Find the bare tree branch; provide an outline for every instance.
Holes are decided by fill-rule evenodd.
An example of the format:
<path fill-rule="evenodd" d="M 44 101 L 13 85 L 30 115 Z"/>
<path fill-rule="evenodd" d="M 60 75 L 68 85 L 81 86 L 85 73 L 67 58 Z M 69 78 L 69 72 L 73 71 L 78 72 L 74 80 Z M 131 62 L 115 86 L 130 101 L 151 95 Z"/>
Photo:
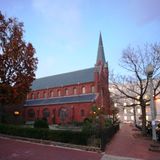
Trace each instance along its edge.
<path fill-rule="evenodd" d="M 150 99 L 146 99 L 146 95 L 147 95 L 149 90 L 148 86 L 149 80 L 146 73 L 146 68 L 149 63 L 151 63 L 154 67 L 153 80 L 154 78 L 154 96 L 158 96 L 160 93 L 160 45 L 159 43 L 155 43 L 153 44 L 146 44 L 145 43 L 144 48 L 139 47 L 135 48 L 131 48 L 130 46 L 126 49 L 123 52 L 121 60 L 121 67 L 127 71 L 127 75 L 124 76 L 120 75 L 116 75 L 112 74 L 110 81 L 112 82 L 112 86 L 113 86 L 117 93 L 115 96 L 123 97 L 123 96 L 127 99 L 134 100 L 135 102 L 136 103 L 140 105 L 142 110 L 142 123 L 144 128 L 145 128 L 146 122 L 146 114 L 145 110 L 148 102 L 150 101 Z"/>

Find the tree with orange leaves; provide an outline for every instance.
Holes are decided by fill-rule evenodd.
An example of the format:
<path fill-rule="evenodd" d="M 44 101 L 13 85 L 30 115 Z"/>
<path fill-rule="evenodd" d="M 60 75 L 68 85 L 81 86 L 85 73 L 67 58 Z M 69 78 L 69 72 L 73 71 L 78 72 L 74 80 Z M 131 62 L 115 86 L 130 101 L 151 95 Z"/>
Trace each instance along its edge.
<path fill-rule="evenodd" d="M 29 92 L 32 82 L 35 78 L 35 72 L 37 68 L 38 59 L 35 56 L 35 50 L 31 43 L 26 43 L 23 38 L 23 34 L 24 32 L 23 27 L 23 23 L 19 22 L 18 22 L 16 18 L 6 18 L 0 11 L 0 117 L 1 119 L 5 111 L 9 108 L 13 108 L 13 106 L 17 106 L 23 104 L 24 101 L 26 97 L 26 94 Z"/>

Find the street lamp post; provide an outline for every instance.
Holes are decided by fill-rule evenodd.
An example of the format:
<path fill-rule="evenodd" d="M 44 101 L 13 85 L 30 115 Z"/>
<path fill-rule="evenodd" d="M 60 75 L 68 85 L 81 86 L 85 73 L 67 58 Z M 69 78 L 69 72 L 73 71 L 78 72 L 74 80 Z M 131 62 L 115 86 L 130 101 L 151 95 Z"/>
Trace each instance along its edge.
<path fill-rule="evenodd" d="M 155 122 L 156 116 L 156 111 L 154 103 L 154 99 L 153 94 L 154 96 L 153 89 L 153 82 L 152 78 L 154 70 L 153 66 L 152 64 L 148 64 L 147 69 L 146 67 L 146 72 L 149 79 L 150 91 L 150 105 L 151 113 L 152 127 L 152 139 L 153 141 L 157 141 L 156 130 L 156 126 Z"/>

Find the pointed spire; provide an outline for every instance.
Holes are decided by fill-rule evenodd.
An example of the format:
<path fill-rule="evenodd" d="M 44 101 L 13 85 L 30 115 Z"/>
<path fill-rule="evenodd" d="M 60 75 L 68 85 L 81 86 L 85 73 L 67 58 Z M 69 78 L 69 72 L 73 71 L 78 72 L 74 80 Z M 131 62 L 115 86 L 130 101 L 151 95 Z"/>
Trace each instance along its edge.
<path fill-rule="evenodd" d="M 105 64 L 106 63 L 105 58 L 103 46 L 102 36 L 101 35 L 101 31 L 100 33 L 99 40 L 98 51 L 97 56 L 97 60 L 96 65 L 103 64 Z"/>

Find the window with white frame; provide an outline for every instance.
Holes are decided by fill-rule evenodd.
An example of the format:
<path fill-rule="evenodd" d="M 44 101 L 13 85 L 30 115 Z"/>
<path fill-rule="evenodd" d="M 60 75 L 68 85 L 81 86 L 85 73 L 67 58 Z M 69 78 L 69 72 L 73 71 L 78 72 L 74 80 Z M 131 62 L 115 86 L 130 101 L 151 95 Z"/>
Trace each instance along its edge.
<path fill-rule="evenodd" d="M 65 94 L 67 97 L 68 93 L 68 89 L 65 89 Z"/>
<path fill-rule="evenodd" d="M 124 114 L 127 114 L 127 109 L 124 109 Z"/>
<path fill-rule="evenodd" d="M 131 116 L 131 120 L 134 120 L 134 116 Z"/>
<path fill-rule="evenodd" d="M 117 107 L 117 103 L 114 103 L 114 107 Z"/>
<path fill-rule="evenodd" d="M 147 114 L 146 119 L 147 120 L 149 120 L 149 116 Z"/>
<path fill-rule="evenodd" d="M 141 113 L 141 109 L 139 107 L 137 110 L 137 113 L 141 114 L 139 113 Z"/>
<path fill-rule="evenodd" d="M 94 93 L 95 91 L 95 87 L 93 86 L 91 86 L 91 93 Z"/>
<path fill-rule="evenodd" d="M 73 94 L 76 95 L 77 94 L 77 90 L 74 86 L 73 90 Z"/>
<path fill-rule="evenodd" d="M 124 116 L 124 120 L 127 120 L 127 116 Z"/>
<path fill-rule="evenodd" d="M 59 97 L 60 95 L 61 97 L 61 93 L 60 90 L 57 91 Z"/>
<path fill-rule="evenodd" d="M 54 91 L 51 91 L 50 94 L 51 97 L 54 97 Z"/>
<path fill-rule="evenodd" d="M 84 86 L 82 88 L 82 94 L 86 93 L 86 90 Z"/>

